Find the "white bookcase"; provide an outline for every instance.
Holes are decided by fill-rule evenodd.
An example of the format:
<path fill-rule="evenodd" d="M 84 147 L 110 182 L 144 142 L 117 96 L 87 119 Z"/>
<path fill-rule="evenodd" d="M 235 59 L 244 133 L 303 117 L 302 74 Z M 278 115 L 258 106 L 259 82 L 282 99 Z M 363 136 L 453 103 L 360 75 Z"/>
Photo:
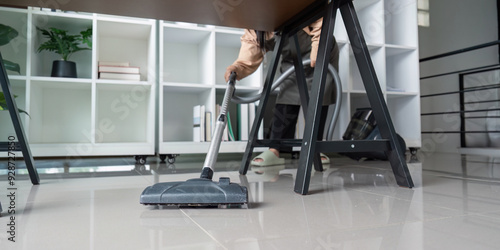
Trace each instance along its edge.
<path fill-rule="evenodd" d="M 215 127 L 215 114 L 216 104 L 220 104 L 225 91 L 224 71 L 237 57 L 243 32 L 239 29 L 95 14 L 52 12 L 33 9 L 23 10 L 2 8 L 0 12 L 0 22 L 16 28 L 20 34 L 15 43 L 0 47 L 4 59 L 14 58 L 21 64 L 21 75 L 14 73 L 9 75 L 18 106 L 28 111 L 31 117 L 21 115 L 34 156 L 141 155 L 207 153 L 209 142 L 193 142 L 193 106 L 204 105 L 207 111 L 212 112 L 212 127 Z M 356 0 L 354 3 L 381 87 L 396 130 L 405 140 L 408 148 L 421 148 L 417 14 L 416 0 Z M 40 25 L 55 26 L 76 31 L 93 26 L 93 51 L 78 52 L 72 58 L 78 65 L 78 78 L 49 78 L 52 59 L 56 59 L 54 55 L 46 52 L 36 54 L 36 49 L 41 41 L 35 27 Z M 340 50 L 339 72 L 343 88 L 342 108 L 334 135 L 335 139 L 341 139 L 356 108 L 370 107 L 341 17 L 339 12 L 336 22 L 335 34 Z M 97 66 L 99 61 L 128 61 L 134 66 L 140 67 L 141 81 L 136 82 L 98 79 Z M 236 85 L 238 94 L 259 93 L 266 70 L 262 68 Z M 14 133 L 7 112 L 0 112 L 0 139 Z M 220 152 L 244 152 L 246 141 L 222 142 Z M 230 104 L 230 114 L 236 114 L 236 104 Z"/>
<path fill-rule="evenodd" d="M 417 11 L 416 0 L 355 0 L 354 3 L 370 53 L 375 70 L 397 133 L 403 137 L 408 148 L 421 148 L 419 73 Z M 349 42 L 340 13 L 338 13 L 336 23 L 335 34 L 340 50 L 339 74 L 342 81 L 343 91 L 343 99 L 342 108 L 335 132 L 335 138 L 340 139 L 345 131 L 353 113 L 358 108 L 370 106 Z"/>
<path fill-rule="evenodd" d="M 18 52 L 1 48 L 3 55 L 15 59 L 21 66 L 21 75 L 8 71 L 18 106 L 26 110 L 31 116 L 21 115 L 33 155 L 40 157 L 71 157 L 109 155 L 155 155 L 154 146 L 156 75 L 156 20 L 151 20 L 83 13 L 78 13 L 43 10 L 39 8 L 29 8 L 25 10 L 1 8 L 0 23 L 14 27 L 20 34 L 14 41 Z M 68 78 L 50 77 L 52 61 L 59 59 L 55 53 L 45 52 L 38 53 L 37 49 L 44 40 L 36 27 L 46 28 L 53 27 L 67 30 L 71 33 L 77 33 L 89 27 L 93 29 L 93 50 L 77 52 L 69 59 L 77 64 L 77 78 Z M 141 81 L 98 80 L 98 61 L 128 61 L 131 65 L 140 67 Z M 14 132 L 7 112 L 0 112 L 1 119 L 0 136 L 5 138 Z"/>
<path fill-rule="evenodd" d="M 160 155 L 169 154 L 206 153 L 210 142 L 193 142 L 193 107 L 197 105 L 205 105 L 205 110 L 212 113 L 212 129 L 215 125 L 216 103 L 220 104 L 226 87 L 224 79 L 225 68 L 235 60 L 239 52 L 240 40 L 243 31 L 239 30 L 209 26 L 180 24 L 162 21 L 159 30 L 160 43 L 159 48 L 159 117 L 158 141 L 157 150 Z M 253 75 L 237 84 L 237 93 L 258 92 L 262 81 L 262 70 L 260 69 Z M 244 152 L 246 142 L 223 142 L 219 152 Z M 232 104 L 229 111 L 236 116 L 236 105 Z"/>

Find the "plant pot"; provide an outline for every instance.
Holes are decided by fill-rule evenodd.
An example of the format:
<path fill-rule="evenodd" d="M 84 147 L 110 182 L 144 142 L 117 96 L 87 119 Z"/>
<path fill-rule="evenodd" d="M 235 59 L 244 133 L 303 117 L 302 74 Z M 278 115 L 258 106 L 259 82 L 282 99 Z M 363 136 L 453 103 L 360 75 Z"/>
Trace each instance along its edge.
<path fill-rule="evenodd" d="M 66 77 L 75 78 L 77 77 L 76 64 L 75 62 L 70 61 L 58 60 L 54 60 L 53 63 L 51 76 L 54 77 Z"/>

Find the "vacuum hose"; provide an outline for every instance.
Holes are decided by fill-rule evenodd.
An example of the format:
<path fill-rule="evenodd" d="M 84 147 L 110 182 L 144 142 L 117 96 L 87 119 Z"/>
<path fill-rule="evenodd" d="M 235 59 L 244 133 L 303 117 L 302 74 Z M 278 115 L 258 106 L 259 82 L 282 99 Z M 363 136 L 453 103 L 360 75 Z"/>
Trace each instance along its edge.
<path fill-rule="evenodd" d="M 336 101 L 332 119 L 328 128 L 327 136 L 327 140 L 333 140 L 333 134 L 336 124 L 340 110 L 340 108 L 342 101 L 342 87 L 339 75 L 333 66 L 329 64 L 328 67 L 328 71 L 332 77 L 335 84 L 336 92 Z M 233 95 L 231 101 L 235 103 L 249 103 L 254 102 L 260 99 L 262 95 L 262 91 L 261 93 L 255 95 L 249 96 L 241 96 Z M 282 73 L 282 75 L 272 84 L 271 88 L 271 92 L 281 85 L 287 77 L 295 71 L 294 67 L 292 66 Z M 310 65 L 310 59 L 307 59 L 302 62 L 303 65 Z"/>

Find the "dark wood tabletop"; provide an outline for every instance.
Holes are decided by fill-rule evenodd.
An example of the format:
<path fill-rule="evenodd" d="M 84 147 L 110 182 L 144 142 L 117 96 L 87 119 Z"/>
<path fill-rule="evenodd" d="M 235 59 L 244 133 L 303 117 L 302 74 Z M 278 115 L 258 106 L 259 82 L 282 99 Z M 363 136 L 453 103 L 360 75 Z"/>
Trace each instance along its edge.
<path fill-rule="evenodd" d="M 106 14 L 126 16 L 157 19 L 161 20 L 186 22 L 233 27 L 238 28 L 247 28 L 270 31 L 275 30 L 306 7 L 317 0 L 144 0 L 140 1 L 120 0 L 0 0 L 0 6 L 25 8 L 29 6 L 63 10 Z"/>

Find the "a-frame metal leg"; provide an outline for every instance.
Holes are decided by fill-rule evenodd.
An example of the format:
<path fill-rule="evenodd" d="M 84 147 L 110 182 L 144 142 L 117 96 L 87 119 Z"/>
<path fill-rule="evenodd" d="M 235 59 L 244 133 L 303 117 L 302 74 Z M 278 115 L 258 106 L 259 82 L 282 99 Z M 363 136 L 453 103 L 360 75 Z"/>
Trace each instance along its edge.
<path fill-rule="evenodd" d="M 293 39 L 292 53 L 296 55 L 294 59 L 294 65 L 297 82 L 298 87 L 301 101 L 301 105 L 305 115 L 307 111 L 307 108 L 309 100 L 309 96 L 307 84 L 304 69 L 302 62 L 302 56 L 300 51 L 300 47 L 297 34 L 295 34 L 289 39 Z M 323 171 L 323 169 L 319 152 L 316 152 L 313 157 L 314 166 L 316 171 Z"/>
<path fill-rule="evenodd" d="M 317 138 L 321 113 L 322 104 L 326 78 L 327 74 L 330 53 L 333 47 L 333 30 L 335 22 L 336 12 L 338 8 L 338 1 L 334 1 L 328 5 L 328 9 L 323 20 L 322 29 L 318 51 L 318 55 L 314 73 L 311 91 L 310 98 L 305 114 L 305 128 L 301 148 L 300 159 L 295 182 L 294 191 L 301 194 L 307 194 L 309 186 L 311 171 L 314 155 L 316 151 Z"/>
<path fill-rule="evenodd" d="M 26 138 L 23 126 L 22 126 L 17 106 L 14 100 L 14 96 L 10 89 L 10 85 L 6 71 L 1 54 L 0 55 L 0 85 L 5 97 L 11 118 L 17 137 L 26 165 L 32 184 L 36 185 L 40 182 L 39 178 L 38 173 L 34 165 L 34 161 L 28 144 Z M 2 151 L 6 150 L 2 147 Z"/>
<path fill-rule="evenodd" d="M 332 152 L 360 152 L 385 150 L 397 181 L 398 185 L 410 188 L 414 186 L 399 142 L 376 75 L 364 37 L 351 0 L 334 0 L 326 5 L 326 11 L 322 12 L 325 8 L 324 6 L 313 6 L 306 11 L 311 15 L 309 20 L 315 19 L 320 12 L 323 17 L 323 24 L 313 82 L 310 95 L 306 105 L 303 103 L 306 119 L 304 137 L 301 142 L 301 153 L 295 182 L 294 191 L 301 194 L 308 194 L 308 192 L 313 160 L 318 171 L 322 170 L 317 149 Z M 329 59 L 333 44 L 333 31 L 335 23 L 336 12 L 340 9 L 364 85 L 372 108 L 383 139 L 372 141 L 341 141 L 319 142 L 317 140 L 324 91 Z M 256 145 L 256 135 L 263 117 L 263 110 L 266 106 L 270 89 L 277 67 L 277 61 L 281 52 L 283 40 L 278 40 L 273 56 L 272 66 L 268 73 L 264 86 L 262 98 L 256 114 L 256 119 L 252 127 L 249 141 L 240 170 L 240 174 L 246 174 L 253 149 Z M 304 79 L 300 55 L 294 62 L 297 76 L 299 86 L 305 94 L 301 94 L 301 99 L 307 100 L 307 90 L 303 91 L 306 83 L 299 81 Z M 283 34 L 283 39 L 292 34 Z M 297 22 L 290 22 L 295 25 L 302 25 Z"/>
<path fill-rule="evenodd" d="M 240 174 L 244 175 L 247 173 L 255 145 L 257 140 L 258 130 L 263 119 L 265 111 L 271 91 L 272 84 L 279 64 L 279 60 L 284 44 L 284 42 L 287 37 L 283 37 L 277 36 L 274 50 L 272 56 L 272 61 L 269 69 L 267 73 L 258 107 L 257 106 L 256 116 L 250 131 L 249 138 L 239 171 Z"/>
<path fill-rule="evenodd" d="M 390 147 L 386 152 L 398 185 L 410 188 L 414 186 L 404 156 L 404 152 L 402 152 L 385 100 L 379 84 L 373 64 L 363 35 L 361 29 L 352 1 L 350 0 L 347 3 L 340 6 L 340 10 L 351 44 L 353 51 L 367 94 L 370 103 L 382 137 L 384 139 L 389 139 Z"/>
<path fill-rule="evenodd" d="M 334 23 L 337 9 L 340 9 L 358 66 L 367 94 L 383 139 L 388 140 L 389 145 L 386 151 L 398 185 L 406 187 L 413 187 L 414 185 L 404 158 L 404 154 L 401 150 L 394 127 L 381 90 L 376 75 L 364 37 L 351 0 L 344 1 L 340 0 L 332 2 L 328 6 L 328 10 L 323 20 L 322 34 L 321 35 L 316 68 L 314 73 L 313 86 L 307 112 L 306 119 L 305 135 L 302 144 L 301 156 L 298 168 L 294 191 L 304 195 L 308 193 L 311 172 L 312 156 L 316 151 L 317 142 L 316 137 L 319 124 L 319 119 L 326 75 L 327 65 L 327 61 L 332 44 Z M 362 141 L 361 146 L 377 151 L 377 146 L 380 142 L 363 142 Z M 341 147 L 343 143 L 333 142 L 328 142 L 331 144 L 338 143 Z M 368 143 L 372 144 L 373 147 L 368 147 Z"/>

